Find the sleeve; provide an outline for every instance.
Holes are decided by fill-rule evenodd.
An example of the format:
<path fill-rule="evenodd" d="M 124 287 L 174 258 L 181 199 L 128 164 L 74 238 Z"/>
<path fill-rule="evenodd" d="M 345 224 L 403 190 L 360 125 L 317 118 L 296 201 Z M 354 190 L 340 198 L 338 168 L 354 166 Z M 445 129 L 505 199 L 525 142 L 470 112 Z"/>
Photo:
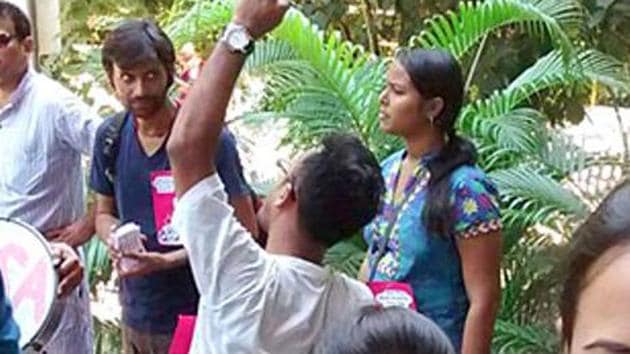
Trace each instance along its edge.
<path fill-rule="evenodd" d="M 246 196 L 250 195 L 250 190 L 249 186 L 245 180 L 243 174 L 243 170 L 238 152 L 236 146 L 236 142 L 231 133 L 224 130 L 220 136 L 220 142 L 215 161 L 216 168 L 220 178 L 224 185 L 227 193 L 230 197 Z"/>
<path fill-rule="evenodd" d="M 107 177 L 105 172 L 107 167 L 107 162 L 103 151 L 104 149 L 105 138 L 107 127 L 111 122 L 109 119 L 106 123 L 101 125 L 97 131 L 91 161 L 89 185 L 91 189 L 97 193 L 108 196 L 114 196 L 114 186 Z"/>
<path fill-rule="evenodd" d="M 251 236 L 234 217 L 233 209 L 227 203 L 227 196 L 218 175 L 214 174 L 198 183 L 189 190 L 177 201 L 173 218 L 173 223 L 176 230 L 182 237 L 184 246 L 187 252 L 195 281 L 205 306 L 216 309 L 227 302 L 240 301 L 255 292 L 261 292 L 269 283 L 273 260 L 255 242 Z"/>
<path fill-rule="evenodd" d="M 55 122 L 57 132 L 64 142 L 75 150 L 87 155 L 91 154 L 97 131 L 103 120 L 97 113 L 92 111 L 86 104 L 73 94 L 69 92 L 61 86 L 59 89 L 64 91 L 63 96 L 58 104 L 59 113 Z"/>
<path fill-rule="evenodd" d="M 466 239 L 484 235 L 492 232 L 501 230 L 502 226 L 501 224 L 500 211 L 497 200 L 498 198 L 498 193 L 496 188 L 486 176 L 468 176 L 458 180 L 454 185 L 451 201 L 453 206 L 453 220 L 455 220 L 452 232 L 456 237 Z"/>
<path fill-rule="evenodd" d="M 0 353 L 7 354 L 19 354 L 19 330 L 13 319 L 11 307 L 4 293 L 4 285 L 2 281 L 2 277 L 0 274 Z"/>

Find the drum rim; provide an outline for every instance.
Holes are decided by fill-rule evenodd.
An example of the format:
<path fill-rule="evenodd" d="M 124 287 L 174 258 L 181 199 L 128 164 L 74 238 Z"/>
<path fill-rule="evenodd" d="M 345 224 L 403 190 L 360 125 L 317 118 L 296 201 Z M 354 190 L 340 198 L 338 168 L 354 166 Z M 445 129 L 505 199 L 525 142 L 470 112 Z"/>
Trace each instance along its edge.
<path fill-rule="evenodd" d="M 52 265 L 53 274 L 54 294 L 52 303 L 40 327 L 35 334 L 24 343 L 21 349 L 25 350 L 30 347 L 39 345 L 42 346 L 47 344 L 57 330 L 59 323 L 57 323 L 56 327 L 52 324 L 56 320 L 60 320 L 65 308 L 65 301 L 57 297 L 57 290 L 59 283 L 59 277 L 56 268 Z M 0 216 L 0 222 L 4 221 L 16 224 L 30 231 L 44 248 L 51 260 L 53 259 L 53 253 L 48 240 L 44 237 L 42 233 L 33 226 L 17 218 L 13 218 Z"/>

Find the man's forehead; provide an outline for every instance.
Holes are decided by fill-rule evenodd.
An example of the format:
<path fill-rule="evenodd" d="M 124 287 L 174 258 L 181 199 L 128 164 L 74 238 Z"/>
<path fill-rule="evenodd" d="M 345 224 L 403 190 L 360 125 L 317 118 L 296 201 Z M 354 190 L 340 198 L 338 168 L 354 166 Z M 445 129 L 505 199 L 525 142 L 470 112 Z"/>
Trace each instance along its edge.
<path fill-rule="evenodd" d="M 162 68 L 162 63 L 155 59 L 138 59 L 140 60 L 135 60 L 124 63 L 114 63 L 113 67 L 115 71 L 119 72 L 128 73 L 143 73 L 158 70 Z"/>
<path fill-rule="evenodd" d="M 15 34 L 15 26 L 12 20 L 8 17 L 0 15 L 0 33 Z"/>

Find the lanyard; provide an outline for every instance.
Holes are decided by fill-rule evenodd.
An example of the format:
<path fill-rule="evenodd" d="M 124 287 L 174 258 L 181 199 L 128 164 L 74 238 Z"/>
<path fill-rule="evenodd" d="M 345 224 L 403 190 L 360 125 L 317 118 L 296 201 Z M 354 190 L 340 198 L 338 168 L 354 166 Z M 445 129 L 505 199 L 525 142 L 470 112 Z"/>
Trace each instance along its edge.
<path fill-rule="evenodd" d="M 403 187 L 404 196 L 400 203 L 395 203 L 395 190 L 398 186 L 400 176 L 402 168 L 402 158 L 394 180 L 394 188 L 390 198 L 391 200 L 389 204 L 394 205 L 393 210 L 389 212 L 391 216 L 384 234 L 384 239 L 379 248 L 373 265 L 370 270 L 368 281 L 372 281 L 375 277 L 378 264 L 386 252 L 387 245 L 392 236 L 393 230 L 398 220 L 401 211 L 414 194 L 415 190 L 420 186 L 421 186 L 423 181 L 427 180 L 429 170 L 422 165 L 425 165 L 421 162 L 415 167 L 409 185 Z M 373 237 L 370 247 L 370 251 L 373 248 L 376 237 Z M 375 232 L 379 233 L 378 227 L 375 227 Z"/>

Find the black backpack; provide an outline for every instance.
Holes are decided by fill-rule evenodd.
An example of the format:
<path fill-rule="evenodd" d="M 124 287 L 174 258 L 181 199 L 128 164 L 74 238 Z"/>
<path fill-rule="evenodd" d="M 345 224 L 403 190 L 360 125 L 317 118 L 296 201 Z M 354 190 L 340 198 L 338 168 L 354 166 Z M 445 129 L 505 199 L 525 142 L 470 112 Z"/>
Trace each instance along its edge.
<path fill-rule="evenodd" d="M 116 162 L 119 150 L 120 142 L 120 135 L 125 119 L 127 112 L 119 112 L 114 115 L 105 122 L 105 140 L 103 146 L 103 155 L 104 159 L 105 175 L 109 182 L 113 184 L 115 179 L 115 172 Z"/>

